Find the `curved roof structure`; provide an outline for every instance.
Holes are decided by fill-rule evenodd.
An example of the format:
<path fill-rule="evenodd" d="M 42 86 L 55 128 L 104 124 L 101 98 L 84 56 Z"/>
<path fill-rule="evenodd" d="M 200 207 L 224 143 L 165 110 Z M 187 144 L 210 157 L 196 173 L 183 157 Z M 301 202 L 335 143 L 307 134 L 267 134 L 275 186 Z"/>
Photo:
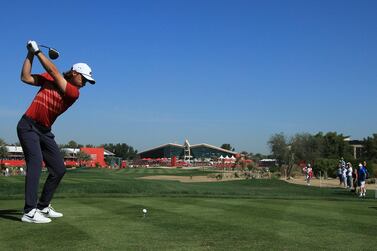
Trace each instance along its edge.
<path fill-rule="evenodd" d="M 173 143 L 169 143 L 165 144 L 145 150 L 139 153 L 140 158 L 171 158 L 175 156 L 182 159 L 201 158 L 217 158 L 221 156 L 221 155 L 230 157 L 239 153 L 231 151 L 205 143 L 190 145 L 186 139 L 184 145 Z"/>

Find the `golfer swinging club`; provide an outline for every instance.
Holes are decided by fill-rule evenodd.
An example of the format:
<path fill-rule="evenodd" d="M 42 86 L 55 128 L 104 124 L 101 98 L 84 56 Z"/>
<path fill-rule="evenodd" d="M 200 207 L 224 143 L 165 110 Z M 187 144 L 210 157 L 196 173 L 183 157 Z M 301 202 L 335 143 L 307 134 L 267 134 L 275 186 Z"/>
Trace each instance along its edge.
<path fill-rule="evenodd" d="M 29 41 L 27 44 L 28 53 L 23 65 L 21 75 L 21 80 L 27 84 L 40 87 L 30 106 L 20 120 L 17 126 L 17 133 L 24 153 L 27 169 L 25 181 L 25 199 L 24 214 L 21 220 L 24 222 L 35 223 L 47 223 L 51 222 L 51 218 L 63 217 L 63 214 L 56 211 L 51 207 L 51 201 L 54 193 L 65 173 L 65 165 L 58 146 L 54 139 L 54 135 L 51 131 L 51 127 L 58 116 L 65 112 L 79 97 L 79 89 L 85 86 L 86 81 L 94 85 L 95 81 L 92 76 L 91 69 L 86 63 L 78 63 L 73 65 L 70 71 L 60 74 L 56 66 L 42 53 L 35 41 Z M 49 172 L 40 197 L 38 201 L 38 188 L 42 165 L 43 160 Z M 37 57 L 46 72 L 42 74 L 31 74 L 31 70 L 34 57 Z"/>

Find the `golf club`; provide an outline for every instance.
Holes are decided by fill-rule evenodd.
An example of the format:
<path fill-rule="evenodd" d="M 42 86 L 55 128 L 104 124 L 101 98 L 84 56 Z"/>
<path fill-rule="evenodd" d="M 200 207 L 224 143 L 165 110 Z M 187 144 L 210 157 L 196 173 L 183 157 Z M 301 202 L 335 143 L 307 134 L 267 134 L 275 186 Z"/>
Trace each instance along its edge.
<path fill-rule="evenodd" d="M 41 47 L 49 49 L 48 54 L 50 59 L 54 60 L 58 58 L 59 56 L 59 52 L 55 49 L 48 46 L 42 45 L 38 45 Z"/>

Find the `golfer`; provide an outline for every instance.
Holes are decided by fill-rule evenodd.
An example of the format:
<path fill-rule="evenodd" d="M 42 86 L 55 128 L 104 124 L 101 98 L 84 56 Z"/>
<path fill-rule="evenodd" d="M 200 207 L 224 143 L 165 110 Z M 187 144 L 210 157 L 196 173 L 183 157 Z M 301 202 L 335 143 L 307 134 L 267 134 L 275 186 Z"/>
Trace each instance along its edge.
<path fill-rule="evenodd" d="M 54 139 L 54 135 L 51 131 L 51 127 L 59 115 L 65 112 L 79 97 L 79 89 L 85 86 L 86 82 L 93 84 L 96 83 L 92 76 L 91 69 L 87 64 L 83 63 L 74 64 L 70 70 L 62 75 L 57 68 L 42 52 L 35 41 L 28 41 L 27 46 L 28 52 L 21 71 L 21 80 L 27 84 L 40 87 L 30 106 L 20 120 L 17 126 L 17 133 L 24 153 L 26 164 L 25 191 L 25 197 L 24 214 L 21 220 L 24 222 L 35 223 L 47 223 L 51 222 L 51 218 L 63 217 L 63 214 L 56 211 L 51 207 L 51 201 L 54 193 L 65 173 L 64 161 L 62 157 L 58 146 Z M 38 201 L 38 188 L 43 162 L 44 161 L 49 173 L 44 185 L 41 195 Z M 35 56 L 47 72 L 42 74 L 30 74 Z"/>

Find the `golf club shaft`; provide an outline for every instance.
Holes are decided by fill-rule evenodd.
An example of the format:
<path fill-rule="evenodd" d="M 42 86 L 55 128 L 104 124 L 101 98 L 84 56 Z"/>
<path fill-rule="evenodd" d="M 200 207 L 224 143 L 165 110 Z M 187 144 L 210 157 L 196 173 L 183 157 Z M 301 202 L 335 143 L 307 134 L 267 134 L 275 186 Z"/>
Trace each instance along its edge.
<path fill-rule="evenodd" d="M 51 47 L 39 44 L 39 46 L 45 48 L 50 49 Z"/>

